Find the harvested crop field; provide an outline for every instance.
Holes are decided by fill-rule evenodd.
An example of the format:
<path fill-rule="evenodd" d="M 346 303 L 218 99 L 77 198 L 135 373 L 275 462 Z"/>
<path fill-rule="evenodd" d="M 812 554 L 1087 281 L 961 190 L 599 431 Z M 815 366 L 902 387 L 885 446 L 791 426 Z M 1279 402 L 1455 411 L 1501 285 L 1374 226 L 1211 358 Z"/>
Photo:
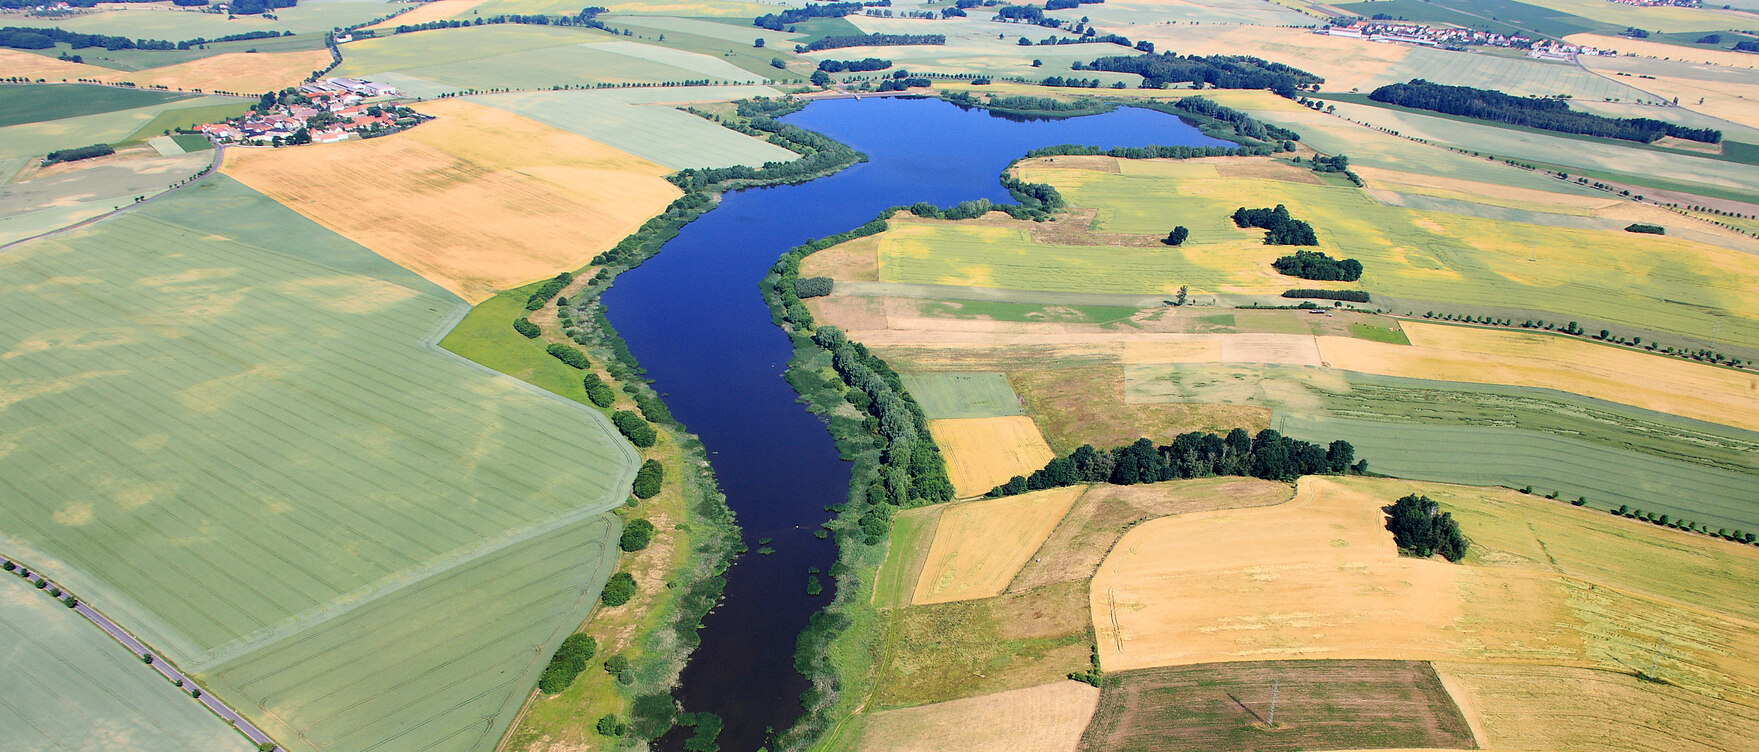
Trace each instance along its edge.
<path fill-rule="evenodd" d="M 1001 594 L 1086 489 L 1079 486 L 1046 490 L 1004 498 L 973 501 L 946 507 L 935 530 L 932 544 L 916 587 L 913 603 L 920 605 L 990 597 Z"/>
<path fill-rule="evenodd" d="M 1006 417 L 1023 414 L 1020 401 L 1015 394 L 1005 374 L 990 372 L 964 373 L 954 372 L 901 373 L 904 383 L 910 394 L 921 406 L 929 419 Z"/>
<path fill-rule="evenodd" d="M 1020 414 L 1001 417 L 928 420 L 928 427 L 946 459 L 949 475 L 957 495 L 963 497 L 980 495 L 1018 475 L 1027 475 L 1040 468 L 1055 457 L 1031 418 Z"/>
<path fill-rule="evenodd" d="M 1092 652 L 1091 625 L 1084 610 L 1086 583 L 1068 582 L 1028 591 L 975 600 L 915 606 L 892 610 L 871 707 L 877 709 L 914 706 L 1063 681 L 1070 673 L 1090 669 Z"/>
<path fill-rule="evenodd" d="M 1009 585 L 1009 592 L 1019 592 L 1058 582 L 1087 581 L 1126 531 L 1144 520 L 1196 512 L 1268 506 L 1287 502 L 1295 491 L 1287 484 L 1251 478 L 1221 477 L 1125 486 L 1090 485 Z"/>
<path fill-rule="evenodd" d="M 1345 661 L 1315 660 L 1225 663 L 1142 670 L 1109 675 L 1096 712 L 1080 743 L 1085 752 L 1144 752 L 1164 750 L 1253 750 L 1257 752 L 1342 749 L 1474 749 L 1473 732 L 1428 662 L 1367 660 Z M 1275 726 L 1268 725 L 1273 681 L 1277 684 Z"/>
<path fill-rule="evenodd" d="M 0 402 L 0 473 L 6 487 L 0 520 L 21 552 L 206 683 L 294 751 L 493 749 L 553 647 L 583 619 L 614 558 L 617 523 L 601 513 L 626 499 L 636 454 L 600 414 L 450 356 L 427 344 L 463 307 L 447 292 L 222 175 L 87 228 L 14 247 L 1 257 L 0 331 L 8 400 Z"/>
<path fill-rule="evenodd" d="M 483 3 L 485 0 L 434 0 L 418 4 L 411 9 L 388 20 L 365 28 L 370 30 L 393 29 L 400 25 L 415 25 L 434 21 L 450 19 Z"/>
<path fill-rule="evenodd" d="M 1152 404 L 1126 398 L 1124 367 L 1117 364 L 1076 368 L 1013 371 L 1008 375 L 1052 449 L 1065 454 L 1086 443 L 1105 448 L 1120 446 L 1144 437 L 1165 443 L 1180 433 L 1199 430 L 1223 433 L 1239 426 L 1254 431 L 1270 426 L 1271 410 L 1263 406 L 1193 402 Z"/>
<path fill-rule="evenodd" d="M 175 90 L 241 93 L 266 91 L 297 84 L 316 70 L 324 69 L 333 59 L 326 49 L 276 52 L 225 53 L 186 62 L 141 70 L 127 71 L 59 60 L 55 58 L 13 50 L 0 50 L 0 75 L 24 75 L 49 81 L 92 81 L 110 83 L 130 82 L 143 86 L 165 86 Z"/>
<path fill-rule="evenodd" d="M 228 160 L 225 172 L 472 302 L 480 302 L 499 290 L 583 266 L 596 254 L 611 247 L 681 193 L 663 178 L 667 168 L 501 110 L 461 101 L 425 103 L 423 110 L 439 118 L 396 136 L 297 150 L 255 150 Z"/>
<path fill-rule="evenodd" d="M 1612 752 L 1722 752 L 1747 748 L 1759 733 L 1759 711 L 1750 705 L 1728 701 L 1662 683 L 1646 682 L 1628 673 L 1563 667 L 1457 663 L 1438 663 L 1435 668 L 1477 732 L 1482 749 L 1588 749 Z"/>
<path fill-rule="evenodd" d="M 1074 752 L 1099 700 L 1100 691 L 1089 685 L 1073 681 L 1059 682 L 918 707 L 883 711 L 866 716 L 856 749 L 873 752 L 944 752 L 952 749 L 967 752 Z"/>
<path fill-rule="evenodd" d="M 256 746 L 150 667 L 143 664 L 98 627 L 9 571 L 0 576 L 0 667 L 0 730 L 8 750 L 95 750 L 126 749 L 132 752 L 244 752 Z"/>

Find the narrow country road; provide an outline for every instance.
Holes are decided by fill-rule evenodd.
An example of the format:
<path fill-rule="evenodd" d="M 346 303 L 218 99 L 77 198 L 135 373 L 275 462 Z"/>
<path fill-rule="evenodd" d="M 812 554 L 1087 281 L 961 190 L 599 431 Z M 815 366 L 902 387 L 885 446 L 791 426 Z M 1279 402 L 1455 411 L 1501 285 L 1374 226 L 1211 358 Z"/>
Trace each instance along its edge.
<path fill-rule="evenodd" d="M 143 644 L 131 634 L 93 607 L 84 599 L 74 595 L 62 586 L 21 562 L 8 556 L 0 555 L 0 562 L 9 562 L 19 569 L 31 572 L 31 579 L 43 579 L 51 586 L 60 589 L 64 597 L 74 597 L 77 605 L 73 609 L 96 625 L 141 659 L 152 655 L 151 668 L 155 669 L 175 687 L 186 694 L 197 688 L 197 684 L 163 656 Z M 203 689 L 197 699 L 210 710 L 233 725 L 253 743 L 260 745 L 273 743 L 271 738 L 238 713 L 230 706 Z M 282 752 L 282 747 L 272 746 L 274 752 Z M 17 571 L 4 573 L 16 577 Z M 182 682 L 181 687 L 177 687 L 177 682 Z"/>

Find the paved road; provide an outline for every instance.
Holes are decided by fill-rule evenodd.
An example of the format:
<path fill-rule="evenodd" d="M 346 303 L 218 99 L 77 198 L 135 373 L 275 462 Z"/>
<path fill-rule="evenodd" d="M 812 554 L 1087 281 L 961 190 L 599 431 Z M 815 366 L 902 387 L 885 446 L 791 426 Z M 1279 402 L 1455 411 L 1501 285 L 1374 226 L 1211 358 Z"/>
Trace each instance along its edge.
<path fill-rule="evenodd" d="M 198 685 L 162 656 L 149 648 L 120 626 L 85 601 L 21 562 L 6 556 L 0 556 L 0 562 L 9 561 L 21 568 L 31 571 L 33 579 L 42 578 L 61 590 L 64 596 L 76 597 L 75 610 L 119 642 L 139 658 L 152 655 L 154 659 L 151 666 L 174 685 L 179 681 L 183 682 L 180 691 L 188 693 Z M 271 738 L 221 700 L 204 690 L 198 700 L 216 714 L 229 722 L 254 743 L 259 745 L 272 742 Z M 282 752 L 282 748 L 276 745 L 273 750 Z M 16 572 L 8 572 L 7 576 L 17 576 Z"/>

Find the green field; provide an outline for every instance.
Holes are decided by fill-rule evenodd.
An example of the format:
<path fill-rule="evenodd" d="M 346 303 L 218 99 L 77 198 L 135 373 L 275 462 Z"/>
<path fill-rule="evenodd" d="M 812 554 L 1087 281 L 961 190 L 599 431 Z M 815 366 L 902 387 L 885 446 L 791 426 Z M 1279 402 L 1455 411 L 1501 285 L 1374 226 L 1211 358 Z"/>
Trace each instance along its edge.
<path fill-rule="evenodd" d="M 47 122 L 29 122 L 0 128 L 0 158 L 40 156 L 54 150 L 103 143 L 117 144 L 144 140 L 167 129 L 197 124 L 240 114 L 248 110 L 249 102 L 238 98 L 213 96 L 198 96 L 129 109 L 70 117 Z"/>
<path fill-rule="evenodd" d="M 126 749 L 135 752 L 187 752 L 191 750 L 238 752 L 256 749 L 248 740 L 183 690 L 178 689 L 93 624 L 18 577 L 6 572 L 0 579 L 0 657 L 0 737 L 10 750 L 95 750 Z"/>
<path fill-rule="evenodd" d="M 70 85 L 0 85 L 0 127 L 106 113 L 164 104 L 189 98 L 188 94 L 118 87 L 74 84 Z"/>
<path fill-rule="evenodd" d="M 943 507 L 935 506 L 896 514 L 890 533 L 886 559 L 874 577 L 873 603 L 880 608 L 896 608 L 908 606 L 912 600 L 917 583 L 936 531 Z"/>
<path fill-rule="evenodd" d="M 477 97 L 474 101 L 507 110 L 672 168 L 711 167 L 763 164 L 770 161 L 790 161 L 798 157 L 796 153 L 732 130 L 695 115 L 677 109 L 672 102 L 726 100 L 758 96 L 773 97 L 781 95 L 776 89 L 754 86 L 712 86 L 677 89 L 651 88 L 497 94 Z"/>
<path fill-rule="evenodd" d="M 1139 312 L 1140 308 L 1117 306 L 1089 305 L 1049 305 L 978 300 L 954 301 L 935 300 L 923 302 L 919 309 L 924 316 L 964 319 L 979 319 L 1001 321 L 1056 321 L 1060 322 L 1109 324 L 1129 320 Z"/>
<path fill-rule="evenodd" d="M 688 80 L 706 79 L 735 83 L 760 83 L 762 78 L 715 57 L 612 38 L 604 33 L 571 28 L 507 24 L 414 33 L 359 41 L 344 46 L 344 62 L 334 74 L 378 79 L 386 72 L 428 82 L 426 88 L 407 84 L 411 93 L 423 96 L 468 89 L 550 89 L 557 86 L 589 86 L 601 83 L 676 83 Z"/>
<path fill-rule="evenodd" d="M 626 499 L 637 456 L 600 415 L 439 351 L 430 344 L 463 309 L 452 295 L 221 175 L 92 228 L 16 247 L 0 258 L 0 339 L 14 396 L 0 412 L 9 451 L 0 457 L 0 520 L 23 556 L 33 560 L 200 677 L 229 685 L 228 697 L 262 724 L 299 732 L 279 739 L 295 750 L 490 749 L 516 713 L 533 671 L 580 620 L 612 561 L 616 525 L 601 514 Z M 290 686 L 293 672 L 323 667 Z M 542 591 L 524 584 L 544 575 Z"/>
<path fill-rule="evenodd" d="M 108 161 L 87 166 L 79 170 L 8 185 L 0 197 L 0 243 L 7 243 L 69 225 L 132 203 L 136 196 L 154 195 L 165 190 L 170 182 L 190 178 L 211 163 L 211 153 Z"/>
<path fill-rule="evenodd" d="M 786 62 L 798 62 L 799 58 L 792 52 L 796 43 L 807 41 L 815 36 L 808 33 L 788 34 L 774 32 L 752 26 L 748 18 L 739 19 L 737 24 L 696 19 L 632 16 L 605 20 L 611 28 L 630 31 L 642 43 L 677 51 L 699 54 L 726 62 L 760 79 L 774 80 L 783 83 L 804 83 L 807 76 L 797 71 L 775 68 L 770 61 L 780 58 Z M 854 34 L 860 32 L 842 19 L 814 19 L 819 22 L 833 22 L 849 27 L 843 33 Z M 754 41 L 760 37 L 766 40 L 765 48 L 755 48 Z"/>
<path fill-rule="evenodd" d="M 1299 660 L 1208 664 L 1130 671 L 1108 676 L 1097 708 L 1079 747 L 1084 752 L 1126 752 L 1173 749 L 1246 749 L 1269 752 L 1321 749 L 1431 748 L 1470 749 L 1476 747 L 1471 729 L 1430 663 L 1406 661 Z M 1277 684 L 1276 726 L 1269 726 L 1272 682 Z"/>
<path fill-rule="evenodd" d="M 1089 667 L 1092 645 L 1086 581 L 1059 583 L 1024 592 L 977 600 L 894 609 L 884 616 L 889 620 L 878 687 L 869 704 L 870 709 L 913 706 L 1052 682 Z"/>
<path fill-rule="evenodd" d="M 1655 100 L 1654 96 L 1615 80 L 1597 75 L 1569 63 L 1543 61 L 1521 57 L 1507 57 L 1482 53 L 1466 53 L 1419 47 L 1412 49 L 1400 60 L 1375 77 L 1374 85 L 1405 82 L 1414 79 L 1424 79 L 1447 84 L 1492 89 L 1518 96 L 1544 96 L 1567 95 L 1576 100 L 1597 101 L 1615 99 L 1624 101 Z M 1363 86 L 1363 93 L 1372 90 Z"/>
<path fill-rule="evenodd" d="M 928 419 L 997 417 L 1023 414 L 1022 406 L 1004 373 L 965 373 L 931 372 L 927 373 L 906 373 L 900 374 L 910 395 L 920 404 Z"/>
<path fill-rule="evenodd" d="M 254 31 L 290 31 L 297 35 L 321 35 L 334 27 L 342 27 L 384 16 L 408 7 L 375 0 L 308 0 L 293 7 L 277 9 L 272 20 L 258 15 L 235 16 L 178 8 L 168 3 L 142 3 L 119 7 L 112 5 L 102 10 L 83 12 L 67 18 L 41 17 L 7 14 L 4 24 L 14 26 L 57 27 L 80 33 L 122 36 L 132 39 L 155 39 L 177 42 L 195 38 L 211 38 Z"/>

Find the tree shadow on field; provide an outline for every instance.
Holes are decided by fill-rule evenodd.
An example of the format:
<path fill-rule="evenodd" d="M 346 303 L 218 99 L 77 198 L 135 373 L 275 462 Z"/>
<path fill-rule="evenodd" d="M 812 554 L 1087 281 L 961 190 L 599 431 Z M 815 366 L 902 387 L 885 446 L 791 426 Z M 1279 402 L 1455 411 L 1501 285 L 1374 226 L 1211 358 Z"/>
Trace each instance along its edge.
<path fill-rule="evenodd" d="M 1231 692 L 1227 692 L 1227 697 L 1235 702 L 1239 708 L 1249 714 L 1261 724 L 1267 724 L 1266 719 L 1261 716 L 1249 707 L 1241 700 Z"/>

